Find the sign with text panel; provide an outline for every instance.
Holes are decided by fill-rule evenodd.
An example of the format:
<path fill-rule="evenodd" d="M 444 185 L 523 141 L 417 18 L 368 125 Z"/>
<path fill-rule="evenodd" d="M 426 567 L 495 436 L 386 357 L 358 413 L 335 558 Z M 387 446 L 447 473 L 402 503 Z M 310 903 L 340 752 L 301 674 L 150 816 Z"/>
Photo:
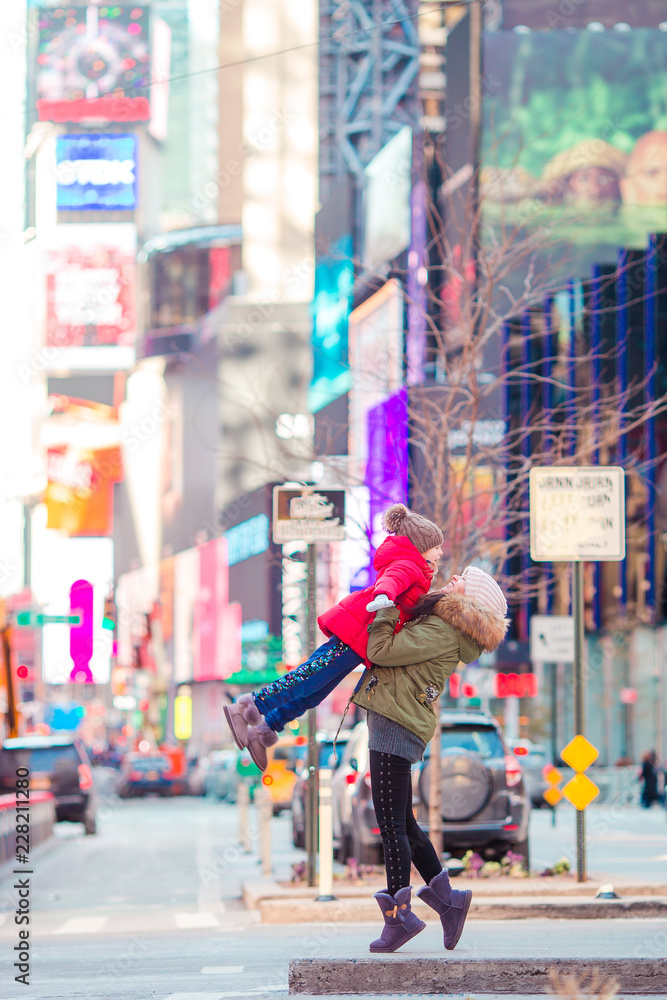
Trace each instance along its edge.
<path fill-rule="evenodd" d="M 275 487 L 273 495 L 273 539 L 275 544 L 282 544 L 292 541 L 302 541 L 310 544 L 342 540 L 346 538 L 345 517 L 345 490 L 319 490 L 312 488 Z"/>
<path fill-rule="evenodd" d="M 620 561 L 625 558 L 625 507 L 624 470 L 619 467 L 537 467 L 530 470 L 530 536 L 531 558 L 535 561 Z"/>

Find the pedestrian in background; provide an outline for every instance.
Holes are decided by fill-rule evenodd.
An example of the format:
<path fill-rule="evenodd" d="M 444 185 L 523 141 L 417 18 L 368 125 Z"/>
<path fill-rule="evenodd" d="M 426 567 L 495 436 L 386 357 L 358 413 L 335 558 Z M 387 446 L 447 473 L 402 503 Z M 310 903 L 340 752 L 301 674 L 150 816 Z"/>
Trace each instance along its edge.
<path fill-rule="evenodd" d="M 643 787 L 641 795 L 641 804 L 644 808 L 648 808 L 656 801 L 661 802 L 661 795 L 658 790 L 658 777 L 657 756 L 655 750 L 647 750 L 642 756 L 642 761 L 641 768 L 638 775 L 638 779 L 643 782 Z"/>
<path fill-rule="evenodd" d="M 426 833 L 418 825 L 412 809 L 411 765 L 420 760 L 439 726 L 432 704 L 441 696 L 447 680 L 460 661 L 471 663 L 484 651 L 491 652 L 500 644 L 508 628 L 506 600 L 498 583 L 480 568 L 469 566 L 461 576 L 454 576 L 443 589 L 424 596 L 414 609 L 414 618 L 397 633 L 398 609 L 379 610 L 369 630 L 368 655 L 374 665 L 364 676 L 351 700 L 368 711 L 370 773 L 372 798 L 383 843 L 388 888 L 374 894 L 385 920 L 381 936 L 370 944 L 370 952 L 394 952 L 426 926 L 411 910 L 410 870 L 413 863 L 426 884 L 416 894 L 440 915 L 446 949 L 453 950 L 461 935 L 472 896 L 471 891 L 452 889 L 448 874 Z M 431 752 L 441 752 L 437 739 Z"/>
<path fill-rule="evenodd" d="M 302 664 L 258 691 L 241 695 L 233 705 L 225 706 L 224 711 L 234 739 L 240 749 L 247 747 L 255 763 L 263 771 L 267 765 L 266 749 L 277 741 L 279 731 L 289 722 L 320 703 L 349 672 L 367 659 L 368 627 L 376 610 L 396 606 L 395 623 L 398 627 L 409 620 L 415 603 L 428 592 L 442 552 L 443 534 L 436 524 L 400 503 L 391 506 L 384 514 L 382 523 L 389 536 L 379 546 L 373 560 L 378 578 L 373 586 L 347 596 L 318 619 L 319 627 L 329 638 Z"/>

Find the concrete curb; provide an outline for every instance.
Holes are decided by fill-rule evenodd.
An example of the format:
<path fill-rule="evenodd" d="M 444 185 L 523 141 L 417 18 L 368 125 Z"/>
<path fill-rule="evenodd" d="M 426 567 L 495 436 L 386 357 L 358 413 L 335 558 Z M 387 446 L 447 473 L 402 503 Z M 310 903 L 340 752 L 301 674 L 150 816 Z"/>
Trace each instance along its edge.
<path fill-rule="evenodd" d="M 614 900 L 547 898 L 521 901 L 511 898 L 479 899 L 474 896 L 468 920 L 509 920 L 542 918 L 557 919 L 598 919 L 667 917 L 667 898 L 645 897 Z M 369 895 L 364 899 L 342 898 L 329 902 L 320 902 L 310 899 L 263 899 L 258 906 L 261 922 L 267 924 L 377 922 L 377 903 Z M 417 898 L 413 898 L 413 911 L 426 922 L 439 920 L 437 914 Z"/>
<path fill-rule="evenodd" d="M 289 963 L 289 995 L 382 994 L 508 994 L 525 995 L 544 994 L 549 984 L 549 970 L 554 968 L 561 974 L 575 975 L 580 979 L 590 976 L 594 968 L 598 968 L 605 978 L 617 980 L 621 993 L 649 996 L 662 995 L 665 991 L 665 962 L 657 959 L 606 959 L 597 963 L 588 959 L 577 959 L 545 961 L 518 959 L 471 960 L 441 959 L 397 959 L 384 957 L 375 959 L 343 960 L 294 959 Z"/>
<path fill-rule="evenodd" d="M 624 880 L 610 876 L 596 877 L 581 885 L 573 879 L 559 878 L 534 878 L 521 880 L 499 879 L 480 880 L 456 879 L 454 884 L 458 888 L 471 888 L 476 900 L 498 897 L 528 902 L 535 897 L 542 901 L 553 898 L 593 899 L 596 891 L 605 883 L 613 883 L 618 893 L 625 899 L 640 897 L 667 897 L 667 883 Z M 243 882 L 242 893 L 245 906 L 249 909 L 258 909 L 261 903 L 267 900 L 315 901 L 319 889 L 300 884 L 285 886 L 271 879 L 254 879 Z M 334 893 L 340 899 L 368 899 L 377 891 L 383 888 L 383 884 L 379 881 L 356 886 L 345 882 L 334 882 Z M 416 890 L 421 882 L 413 883 Z"/>

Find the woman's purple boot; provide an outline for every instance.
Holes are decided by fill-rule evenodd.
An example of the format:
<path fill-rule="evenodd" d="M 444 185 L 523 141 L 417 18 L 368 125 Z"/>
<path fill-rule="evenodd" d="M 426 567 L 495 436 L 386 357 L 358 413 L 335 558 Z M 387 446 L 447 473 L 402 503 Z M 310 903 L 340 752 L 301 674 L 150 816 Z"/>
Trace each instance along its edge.
<path fill-rule="evenodd" d="M 257 726 L 264 720 L 256 705 L 251 692 L 242 695 L 232 704 L 223 707 L 224 713 L 234 739 L 240 750 L 245 749 L 248 745 L 248 726 Z"/>
<path fill-rule="evenodd" d="M 379 938 L 373 941 L 369 948 L 370 952 L 377 953 L 393 952 L 422 931 L 426 924 L 411 911 L 411 886 L 397 890 L 395 897 L 391 896 L 388 892 L 376 892 L 374 896 L 383 914 L 385 925 Z"/>
<path fill-rule="evenodd" d="M 431 879 L 430 883 L 417 890 L 417 896 L 431 907 L 439 914 L 444 934 L 444 947 L 448 950 L 454 950 L 461 936 L 472 897 L 472 891 L 452 889 L 448 872 L 444 869 L 440 874 Z"/>

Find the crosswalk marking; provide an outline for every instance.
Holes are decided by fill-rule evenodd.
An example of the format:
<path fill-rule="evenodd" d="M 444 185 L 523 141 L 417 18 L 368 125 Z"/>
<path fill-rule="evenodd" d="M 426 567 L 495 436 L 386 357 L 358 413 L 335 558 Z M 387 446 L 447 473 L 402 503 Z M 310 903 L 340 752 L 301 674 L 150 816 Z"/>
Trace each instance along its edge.
<path fill-rule="evenodd" d="M 180 913 L 174 914 L 174 921 L 179 929 L 192 929 L 218 927 L 219 922 L 214 914 L 209 912 L 196 912 L 192 913 Z"/>
<path fill-rule="evenodd" d="M 165 1000 L 221 1000 L 225 994 L 218 992 L 182 992 L 169 994 L 165 998 Z"/>
<path fill-rule="evenodd" d="M 106 916 L 90 916 L 86 917 L 76 917 L 70 918 L 64 922 L 61 926 L 54 930 L 53 934 L 78 934 L 97 933 L 103 928 L 109 918 Z"/>
<path fill-rule="evenodd" d="M 201 973 L 205 975 L 220 975 L 239 974 L 243 973 L 244 966 L 206 966 L 202 968 Z"/>
<path fill-rule="evenodd" d="M 260 997 L 267 993 L 274 993 L 283 992 L 287 994 L 287 985 L 271 985 L 240 991 L 236 990 L 220 992 L 205 992 L 207 991 L 171 993 L 165 996 L 163 1000 L 223 1000 L 230 997 L 251 997 L 255 996 Z"/>

